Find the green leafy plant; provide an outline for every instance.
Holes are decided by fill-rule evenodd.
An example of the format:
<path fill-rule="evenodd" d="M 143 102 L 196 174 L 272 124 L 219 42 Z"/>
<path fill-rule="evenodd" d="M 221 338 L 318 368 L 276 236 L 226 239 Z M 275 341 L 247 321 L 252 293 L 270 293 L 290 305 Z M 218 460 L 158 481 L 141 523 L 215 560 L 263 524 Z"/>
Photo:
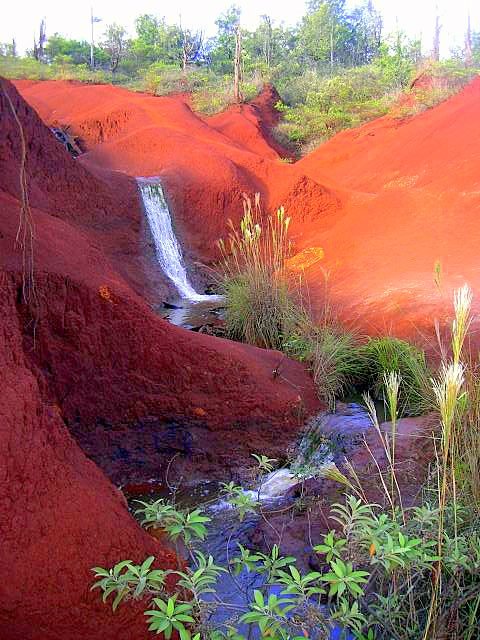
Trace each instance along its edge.
<path fill-rule="evenodd" d="M 326 562 L 330 563 L 333 559 L 342 557 L 342 551 L 347 543 L 346 539 L 341 539 L 336 538 L 334 531 L 330 531 L 328 534 L 324 535 L 324 540 L 323 544 L 320 544 L 313 547 L 314 551 L 320 554 L 324 554 Z"/>
<path fill-rule="evenodd" d="M 266 574 L 267 583 L 276 578 L 279 570 L 283 569 L 289 565 L 295 563 L 295 557 L 291 556 L 281 556 L 279 546 L 274 544 L 269 554 L 259 553 L 260 559 L 260 563 L 257 568 L 257 572 Z"/>
<path fill-rule="evenodd" d="M 166 523 L 174 522 L 176 518 L 176 511 L 173 505 L 163 499 L 159 499 L 153 502 L 136 501 L 137 503 L 142 505 L 142 508 L 136 510 L 134 514 L 143 514 L 143 517 L 141 521 L 142 525 L 146 525 L 147 527 L 164 527 Z"/>
<path fill-rule="evenodd" d="M 144 507 L 136 510 L 136 514 L 143 514 L 142 524 L 152 527 L 156 527 L 163 528 L 172 539 L 175 540 L 181 537 L 187 546 L 193 538 L 204 539 L 207 532 L 205 524 L 211 520 L 208 516 L 202 515 L 202 509 L 196 509 L 190 512 L 177 511 L 174 506 L 162 499 L 160 499 L 152 503 L 137 501 Z"/>
<path fill-rule="evenodd" d="M 215 564 L 213 557 L 210 554 L 207 558 L 201 551 L 196 551 L 194 555 L 195 557 L 195 563 L 193 568 L 189 568 L 184 572 L 180 571 L 174 572 L 179 576 L 178 585 L 183 587 L 186 591 L 191 593 L 194 600 L 199 602 L 202 595 L 214 592 L 213 586 L 217 581 L 218 577 L 221 573 L 226 571 L 226 569 Z"/>
<path fill-rule="evenodd" d="M 242 521 L 248 513 L 256 513 L 256 510 L 260 503 L 253 496 L 251 492 L 247 492 L 240 486 L 232 482 L 222 485 L 223 487 L 222 492 L 225 496 L 228 503 L 238 511 L 240 521 Z"/>
<path fill-rule="evenodd" d="M 286 618 L 288 612 L 292 610 L 294 606 L 291 599 L 287 598 L 282 598 L 274 594 L 270 594 L 266 599 L 260 590 L 254 590 L 254 603 L 250 606 L 250 611 L 241 616 L 240 621 L 243 623 L 256 625 L 263 637 L 269 636 L 271 637 L 288 638 L 288 633 L 283 622 Z"/>
<path fill-rule="evenodd" d="M 254 457 L 258 464 L 258 468 L 260 472 L 265 473 L 269 473 L 272 471 L 277 460 L 263 455 L 252 454 L 252 457 Z"/>
<path fill-rule="evenodd" d="M 366 626 L 367 622 L 365 615 L 361 612 L 359 602 L 355 600 L 352 604 L 345 598 L 340 598 L 338 604 L 335 605 L 332 611 L 332 620 L 336 621 L 346 628 L 349 628 L 358 634 L 361 634 L 362 629 Z"/>
<path fill-rule="evenodd" d="M 196 621 L 192 615 L 192 605 L 187 602 L 177 603 L 176 596 L 174 596 L 165 601 L 159 598 L 154 598 L 153 603 L 156 608 L 145 611 L 145 615 L 149 617 L 149 630 L 157 633 L 155 634 L 163 633 L 166 639 L 170 639 L 174 630 L 178 632 L 181 640 L 191 640 L 191 633 L 186 625 L 192 624 Z"/>
<path fill-rule="evenodd" d="M 103 602 L 106 602 L 110 595 L 115 594 L 112 604 L 112 610 L 116 610 L 121 601 L 129 597 L 136 599 L 140 598 L 147 592 L 160 592 L 163 590 L 165 579 L 167 572 L 159 569 L 150 569 L 155 557 L 150 555 L 141 565 L 135 565 L 129 560 L 125 560 L 118 563 L 111 569 L 107 569 L 100 567 L 94 567 L 92 570 L 99 579 L 91 588 L 92 590 L 98 588 L 103 591 L 102 598 Z"/>
<path fill-rule="evenodd" d="M 288 572 L 281 569 L 277 570 L 277 579 L 278 583 L 284 586 L 282 593 L 289 595 L 295 596 L 301 601 L 307 601 L 315 596 L 322 596 L 326 591 L 318 585 L 318 581 L 321 576 L 320 572 L 311 572 L 302 576 L 296 567 L 291 563 L 288 567 Z"/>
<path fill-rule="evenodd" d="M 334 596 L 341 597 L 345 591 L 349 592 L 353 597 L 363 596 L 363 589 L 361 585 L 367 583 L 368 572 L 361 570 L 354 570 L 352 563 L 344 561 L 340 559 L 335 559 L 330 562 L 331 571 L 322 576 L 322 581 L 326 582 L 330 585 L 328 594 L 330 598 Z"/>

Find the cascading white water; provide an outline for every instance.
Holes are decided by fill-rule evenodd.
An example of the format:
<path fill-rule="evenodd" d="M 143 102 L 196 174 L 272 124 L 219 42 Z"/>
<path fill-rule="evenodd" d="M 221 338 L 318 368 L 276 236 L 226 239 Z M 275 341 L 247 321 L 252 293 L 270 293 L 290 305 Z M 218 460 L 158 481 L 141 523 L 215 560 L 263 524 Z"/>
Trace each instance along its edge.
<path fill-rule="evenodd" d="M 182 298 L 192 302 L 204 302 L 220 300 L 221 296 L 213 296 L 197 293 L 189 281 L 184 263 L 181 249 L 178 241 L 174 233 L 170 214 L 161 184 L 158 179 L 146 178 L 138 178 L 137 181 L 142 198 L 147 218 L 154 242 L 157 259 L 166 276 L 172 281 Z"/>

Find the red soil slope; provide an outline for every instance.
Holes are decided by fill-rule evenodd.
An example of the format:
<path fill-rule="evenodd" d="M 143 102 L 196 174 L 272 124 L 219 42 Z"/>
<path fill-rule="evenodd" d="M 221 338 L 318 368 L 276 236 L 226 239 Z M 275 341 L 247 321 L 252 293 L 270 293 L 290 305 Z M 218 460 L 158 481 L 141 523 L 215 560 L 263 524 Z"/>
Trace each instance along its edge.
<path fill-rule="evenodd" d="M 480 283 L 476 257 L 480 200 L 478 173 L 480 126 L 480 80 L 475 81 L 459 95 L 416 117 L 400 119 L 387 116 L 357 129 L 343 132 L 295 165 L 281 163 L 278 151 L 265 134 L 276 118 L 273 107 L 278 96 L 269 87 L 254 104 L 234 107 L 212 118 L 202 118 L 192 113 L 184 97 L 155 98 L 111 87 L 86 86 L 60 82 L 18 83 L 19 88 L 47 122 L 69 124 L 84 140 L 89 151 L 80 161 L 87 166 L 104 165 L 132 175 L 161 174 L 166 183 L 180 233 L 194 258 L 208 259 L 214 255 L 214 241 L 225 234 L 225 219 L 240 216 L 240 191 L 260 191 L 268 209 L 283 204 L 293 219 L 292 229 L 298 251 L 322 246 L 326 257 L 305 269 L 314 308 L 322 307 L 326 272 L 331 300 L 345 319 L 371 333 L 388 331 L 409 336 L 432 325 L 432 316 L 441 316 L 449 304 L 452 288 L 468 281 L 476 291 Z M 440 292 L 433 285 L 434 263 L 442 264 L 443 286 Z"/>
<path fill-rule="evenodd" d="M 233 467 L 252 453 L 284 446 L 297 432 L 301 412 L 317 406 L 310 380 L 299 365 L 282 359 L 279 376 L 272 374 L 281 361 L 280 355 L 181 330 L 159 319 L 136 292 L 145 287 L 138 245 L 141 214 L 132 178 L 72 159 L 8 81 L 0 81 L 0 431 L 0 637 L 4 640 L 146 638 L 146 625 L 139 609 L 124 607 L 115 616 L 89 592 L 92 565 L 108 566 L 127 556 L 137 561 L 153 553 L 163 567 L 175 561 L 172 554 L 140 530 L 127 511 L 123 499 L 97 467 L 87 459 L 72 437 L 91 439 L 99 449 L 109 433 L 125 433 L 136 454 L 130 471 L 142 468 L 160 478 L 172 451 L 162 447 L 163 425 L 203 433 L 182 452 L 187 463 L 204 469 L 224 461 Z M 27 151 L 26 168 L 34 224 L 35 299 L 26 304 L 22 297 L 22 252 L 14 245 L 20 213 L 19 186 L 21 135 L 4 93 L 10 96 L 25 137 Z M 147 420 L 160 440 L 160 450 L 142 451 L 135 439 Z M 105 470 L 113 475 L 107 459 Z"/>
<path fill-rule="evenodd" d="M 452 288 L 467 282 L 475 289 L 478 304 L 480 289 L 480 269 L 478 259 L 478 243 L 480 239 L 480 79 L 476 79 L 461 93 L 436 107 L 412 118 L 400 119 L 385 117 L 357 129 L 343 132 L 297 164 L 313 179 L 325 178 L 332 184 L 339 184 L 349 189 L 342 212 L 328 225 L 303 225 L 300 246 L 320 243 L 326 251 L 326 266 L 332 269 L 332 294 L 342 308 L 345 315 L 355 316 L 358 322 L 369 331 L 393 329 L 396 333 L 411 334 L 432 324 L 434 316 L 441 317 L 445 308 L 449 308 Z M 441 292 L 433 285 L 434 264 L 439 261 L 443 274 Z M 314 269 L 309 275 L 314 290 L 321 273 Z"/>

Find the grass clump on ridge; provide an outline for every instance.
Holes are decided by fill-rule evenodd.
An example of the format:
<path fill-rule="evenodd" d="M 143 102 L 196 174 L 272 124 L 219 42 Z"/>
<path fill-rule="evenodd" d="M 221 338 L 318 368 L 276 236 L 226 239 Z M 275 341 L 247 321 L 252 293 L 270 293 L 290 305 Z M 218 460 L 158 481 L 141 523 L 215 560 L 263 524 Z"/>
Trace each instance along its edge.
<path fill-rule="evenodd" d="M 356 338 L 352 333 L 345 331 L 340 331 L 328 326 L 318 327 L 310 326 L 307 334 L 297 334 L 290 337 L 283 343 L 283 349 L 287 355 L 295 359 L 308 363 L 314 381 L 318 396 L 326 405 L 329 410 L 334 410 L 336 400 L 345 396 L 356 388 L 365 377 L 365 361 L 357 344 Z"/>
<path fill-rule="evenodd" d="M 265 348 L 281 349 L 284 337 L 291 334 L 302 320 L 303 312 L 295 300 L 295 286 L 287 272 L 286 265 L 291 249 L 288 233 L 290 221 L 282 208 L 267 218 L 266 226 L 262 227 L 262 223 L 259 194 L 256 194 L 254 204 L 249 197 L 244 197 L 244 213 L 238 230 L 230 220 L 230 231 L 227 241 L 220 240 L 219 245 L 222 257 L 220 265 L 221 273 L 221 287 L 226 297 L 226 330 L 229 337 Z"/>

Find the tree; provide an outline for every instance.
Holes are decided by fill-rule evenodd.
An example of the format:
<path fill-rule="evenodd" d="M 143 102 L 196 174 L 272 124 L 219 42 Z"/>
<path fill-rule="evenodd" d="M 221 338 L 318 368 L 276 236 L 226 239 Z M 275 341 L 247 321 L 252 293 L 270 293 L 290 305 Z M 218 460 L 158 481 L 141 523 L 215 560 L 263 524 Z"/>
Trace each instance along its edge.
<path fill-rule="evenodd" d="M 468 66 L 472 66 L 473 62 L 473 45 L 471 25 L 471 19 L 469 13 L 467 23 L 467 30 L 465 38 L 465 64 Z"/>
<path fill-rule="evenodd" d="M 242 97 L 240 88 L 242 68 L 241 69 L 242 55 L 242 43 L 241 39 L 242 37 L 240 25 L 238 22 L 235 33 L 235 44 L 234 67 L 234 99 L 237 103 L 241 102 Z"/>
<path fill-rule="evenodd" d="M 439 15 L 436 15 L 435 22 L 434 39 L 432 55 L 433 60 L 438 61 L 440 60 L 440 34 L 442 26 L 440 22 L 440 18 Z"/>
<path fill-rule="evenodd" d="M 203 34 L 201 31 L 193 32 L 187 29 L 182 29 L 182 70 L 185 72 L 189 64 L 194 63 L 199 57 L 201 51 L 203 42 Z"/>
<path fill-rule="evenodd" d="M 127 46 L 128 42 L 126 38 L 126 29 L 123 27 L 114 23 L 108 26 L 104 34 L 104 40 L 102 44 L 102 47 L 107 54 L 109 59 L 110 72 L 115 73 L 121 60 L 124 58 L 127 52 Z"/>
<path fill-rule="evenodd" d="M 335 63 L 346 64 L 349 59 L 349 41 L 351 37 L 351 32 L 345 12 L 345 0 L 312 0 L 308 5 L 308 13 L 303 19 L 299 34 L 300 45 L 304 50 L 308 58 L 315 63 L 328 63 L 332 68 Z"/>
<path fill-rule="evenodd" d="M 52 63 L 59 59 L 70 62 L 73 64 L 88 64 L 90 57 L 90 44 L 86 41 L 80 41 L 66 38 L 56 33 L 49 37 L 45 49 L 46 59 Z"/>
<path fill-rule="evenodd" d="M 0 43 L 0 56 L 16 57 L 17 56 L 15 39 L 13 39 L 11 43 L 7 43 L 7 42 Z"/>
<path fill-rule="evenodd" d="M 233 5 L 215 21 L 217 28 L 217 35 L 210 42 L 210 47 L 209 56 L 212 69 L 217 72 L 223 74 L 232 72 L 232 63 L 235 57 L 236 41 L 236 32 L 240 19 L 241 12 L 239 6 Z"/>
<path fill-rule="evenodd" d="M 398 30 L 395 34 L 392 34 L 380 47 L 379 55 L 373 63 L 381 69 L 388 84 L 396 85 L 400 88 L 407 86 L 411 79 L 414 68 L 421 59 L 421 40 L 410 40 L 402 31 Z"/>
<path fill-rule="evenodd" d="M 271 18 L 267 15 L 262 15 L 261 17 L 262 23 L 259 28 L 262 40 L 262 50 L 263 56 L 267 69 L 270 69 L 272 63 L 273 47 L 273 35 L 272 22 Z"/>
<path fill-rule="evenodd" d="M 275 26 L 272 19 L 266 15 L 262 15 L 260 23 L 256 30 L 252 32 L 242 29 L 242 65 L 245 69 L 252 70 L 260 70 L 268 75 L 277 66 L 282 63 L 291 63 L 294 58 L 294 52 L 297 41 L 297 39 L 293 29 L 281 26 Z"/>
<path fill-rule="evenodd" d="M 183 59 L 183 43 L 184 41 L 182 29 L 175 25 L 167 25 L 164 18 L 159 18 L 150 14 L 145 14 L 136 19 L 136 27 L 137 37 L 131 42 L 131 50 L 133 55 L 140 61 L 145 61 L 149 63 L 160 62 L 167 64 L 180 64 Z"/>
<path fill-rule="evenodd" d="M 38 44 L 34 37 L 33 56 L 36 60 L 41 62 L 45 62 L 45 44 L 47 39 L 46 34 L 46 24 L 45 19 L 42 19 L 39 30 L 39 35 Z"/>
<path fill-rule="evenodd" d="M 480 32 L 476 32 L 472 33 L 472 61 L 476 64 L 480 64 Z"/>
<path fill-rule="evenodd" d="M 353 65 L 369 64 L 379 54 L 382 37 L 383 20 L 381 14 L 374 6 L 372 0 L 366 0 L 362 5 L 354 9 L 349 19 L 352 36 L 351 41 L 352 46 L 351 57 Z"/>

